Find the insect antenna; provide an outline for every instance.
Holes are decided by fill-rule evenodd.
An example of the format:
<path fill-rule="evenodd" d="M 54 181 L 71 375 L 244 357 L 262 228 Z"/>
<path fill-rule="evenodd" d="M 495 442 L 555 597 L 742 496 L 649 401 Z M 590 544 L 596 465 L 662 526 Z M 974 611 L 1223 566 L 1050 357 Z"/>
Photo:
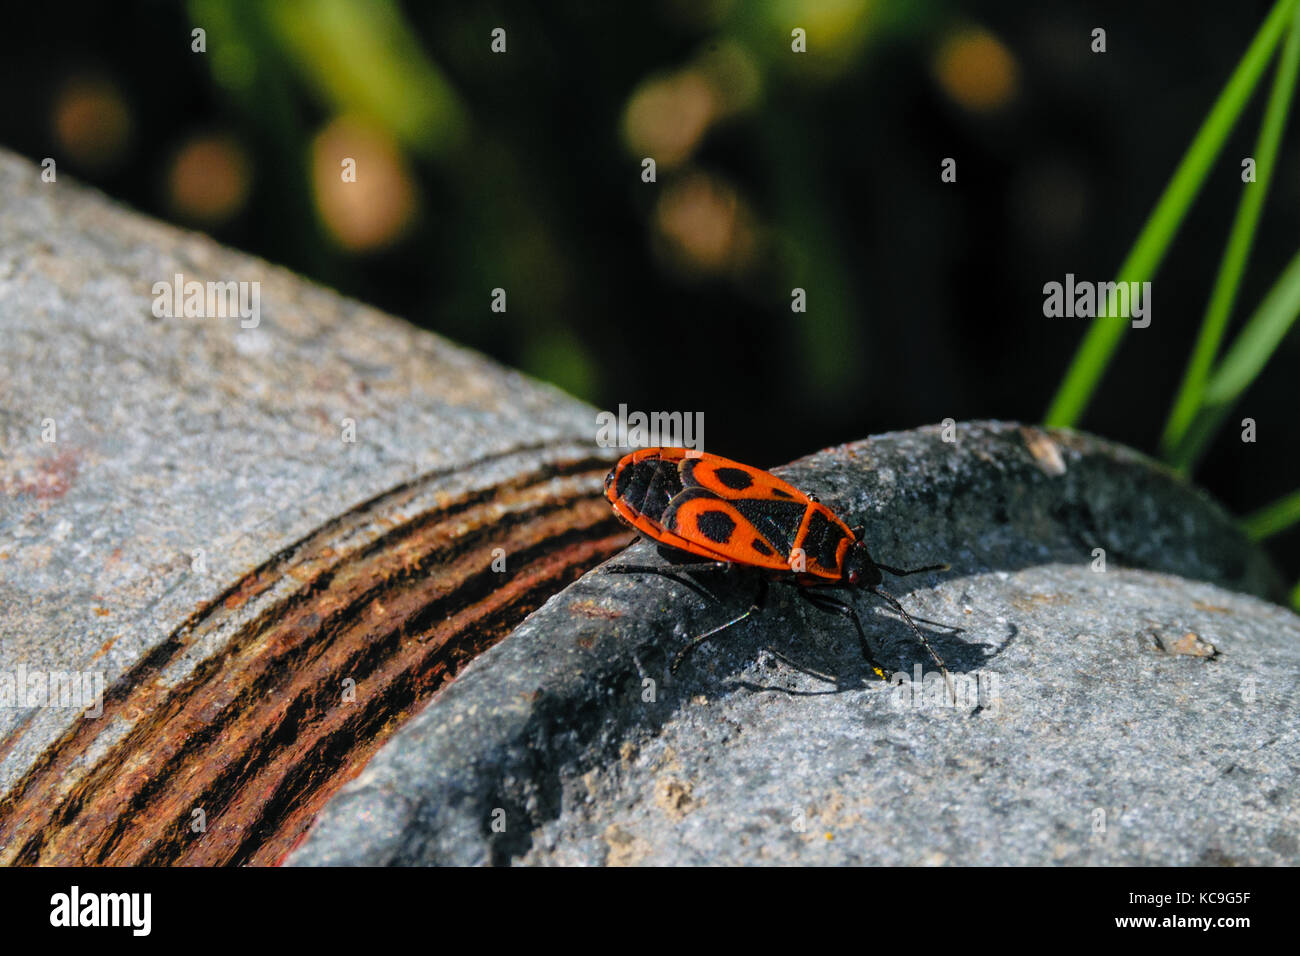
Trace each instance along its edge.
<path fill-rule="evenodd" d="M 952 679 L 942 659 L 936 652 L 904 607 L 890 592 L 877 586 L 869 589 L 888 602 L 894 609 L 898 611 L 918 639 L 941 670 L 954 705 L 958 701 Z"/>

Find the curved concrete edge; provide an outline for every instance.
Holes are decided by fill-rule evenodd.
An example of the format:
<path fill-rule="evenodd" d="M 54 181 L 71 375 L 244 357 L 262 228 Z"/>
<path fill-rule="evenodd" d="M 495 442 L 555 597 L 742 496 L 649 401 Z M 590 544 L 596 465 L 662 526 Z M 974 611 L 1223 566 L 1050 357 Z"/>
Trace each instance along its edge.
<path fill-rule="evenodd" d="M 988 708 L 978 703 L 964 711 L 962 728 L 914 714 L 879 718 L 892 690 L 873 682 L 844 626 L 786 596 L 726 643 L 706 650 L 674 680 L 664 673 L 674 650 L 728 613 L 684 581 L 660 575 L 607 575 L 598 568 L 549 601 L 506 640 L 485 654 L 386 746 L 328 805 L 289 862 L 296 865 L 527 862 L 712 861 L 760 862 L 738 848 L 750 844 L 738 793 L 717 797 L 710 850 L 692 857 L 677 836 L 640 835 L 611 822 L 613 808 L 680 802 L 681 791 L 637 790 L 638 758 L 660 746 L 658 757 L 717 781 L 732 739 L 751 739 L 750 760 L 776 753 L 766 771 L 797 779 L 803 759 L 782 767 L 781 750 L 750 731 L 754 722 L 795 735 L 847 734 L 845 780 L 899 779 L 883 740 L 924 727 L 927 760 L 970 783 L 978 749 L 1018 741 L 1001 766 L 1025 770 L 1021 784 L 1046 787 L 1035 770 L 1054 771 L 1033 748 L 1041 709 L 1005 708 L 1015 725 L 988 739 L 970 734 Z M 1040 688 L 1024 696 L 1051 701 L 1085 694 L 1111 656 L 1162 651 L 1161 665 L 1201 664 L 1191 623 L 1233 646 L 1230 660 L 1248 667 L 1239 678 L 1259 682 L 1270 666 L 1281 670 L 1259 688 L 1257 714 L 1280 716 L 1298 659 L 1274 634 L 1295 632 L 1296 615 L 1255 598 L 1280 595 L 1280 583 L 1264 557 L 1209 498 L 1140 454 L 1086 435 L 993 422 L 960 425 L 950 437 L 937 427 L 884 435 L 822 452 L 778 471 L 856 523 L 864 523 L 876 558 L 906 566 L 949 560 L 952 572 L 894 583 L 915 614 L 946 624 L 961 621 L 962 634 L 924 624 L 957 676 L 996 667 L 1004 682 Z M 788 700 L 855 700 L 859 707 L 833 713 L 792 704 L 775 722 L 745 708 L 770 698 L 770 667 L 779 666 Z M 899 622 L 871 613 L 891 666 L 905 673 L 925 658 Z M 869 846 L 896 846 L 868 826 L 838 846 L 858 848 L 848 861 L 925 862 L 905 854 L 870 856 Z M 1189 717 L 1185 686 L 1161 701 L 1167 721 L 1193 734 L 1206 728 Z M 1111 683 L 1110 716 L 1136 704 L 1122 695 L 1168 688 L 1158 675 L 1147 682 Z M 1032 839 L 1015 851 L 944 855 L 953 862 L 1037 860 Z M 708 585 L 725 606 L 743 607 L 752 589 L 739 577 Z M 614 561 L 656 562 L 652 548 L 641 542 Z M 1086 666 L 1076 666 L 1069 639 L 1096 642 Z M 1253 720 L 1243 731 L 1251 747 L 1267 740 L 1267 720 Z M 694 748 L 664 755 L 662 740 Z M 872 772 L 861 776 L 862 751 L 872 753 Z M 1135 795 L 1157 781 L 1128 779 Z M 917 821 L 937 809 L 918 801 Z M 1159 853 L 1140 853 L 1126 860 L 1157 861 Z M 915 836 L 918 824 L 896 829 Z"/>

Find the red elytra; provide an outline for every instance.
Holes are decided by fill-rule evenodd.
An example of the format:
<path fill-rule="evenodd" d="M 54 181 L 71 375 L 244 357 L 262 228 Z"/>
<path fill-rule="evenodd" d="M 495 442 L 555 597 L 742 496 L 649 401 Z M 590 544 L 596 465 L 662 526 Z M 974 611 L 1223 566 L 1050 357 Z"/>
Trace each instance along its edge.
<path fill-rule="evenodd" d="M 898 600 L 881 586 L 882 571 L 897 576 L 949 569 L 945 564 L 905 570 L 873 561 L 860 528 L 851 528 L 824 504 L 767 471 L 714 455 L 681 448 L 644 448 L 629 453 L 616 464 L 605 480 L 605 493 L 616 514 L 637 531 L 666 548 L 705 559 L 690 569 L 750 567 L 766 571 L 758 598 L 748 611 L 692 640 L 673 660 L 674 672 L 688 653 L 705 640 L 761 610 L 769 576 L 799 584 L 801 594 L 818 608 L 839 612 L 854 621 L 868 665 L 883 677 L 870 652 L 857 611 L 850 605 L 818 590 L 829 588 L 867 589 L 881 597 L 899 612 L 943 673 L 951 692 L 952 682 L 945 665 Z M 645 572 L 663 573 L 663 568 L 623 565 L 609 569 L 618 573 Z"/>

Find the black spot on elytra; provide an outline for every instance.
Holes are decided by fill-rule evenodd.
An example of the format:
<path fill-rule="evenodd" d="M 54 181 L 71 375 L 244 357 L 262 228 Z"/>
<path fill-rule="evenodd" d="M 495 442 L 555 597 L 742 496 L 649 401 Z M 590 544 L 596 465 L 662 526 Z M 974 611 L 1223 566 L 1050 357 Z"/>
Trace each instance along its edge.
<path fill-rule="evenodd" d="M 711 541 L 720 544 L 726 544 L 730 539 L 736 527 L 736 522 L 724 512 L 716 510 L 707 510 L 700 513 L 697 519 L 697 525 L 701 533 Z"/>
<path fill-rule="evenodd" d="M 728 467 L 720 467 L 715 469 L 714 474 L 721 483 L 732 490 L 743 490 L 752 486 L 753 482 L 752 476 L 747 472 L 741 469 Z"/>
<path fill-rule="evenodd" d="M 780 488 L 771 489 L 773 495 L 781 498 L 790 499 L 794 497 Z"/>
<path fill-rule="evenodd" d="M 774 554 L 773 549 L 768 546 L 765 542 L 758 538 L 754 538 L 751 543 L 751 547 L 759 554 L 765 556 L 770 556 Z"/>

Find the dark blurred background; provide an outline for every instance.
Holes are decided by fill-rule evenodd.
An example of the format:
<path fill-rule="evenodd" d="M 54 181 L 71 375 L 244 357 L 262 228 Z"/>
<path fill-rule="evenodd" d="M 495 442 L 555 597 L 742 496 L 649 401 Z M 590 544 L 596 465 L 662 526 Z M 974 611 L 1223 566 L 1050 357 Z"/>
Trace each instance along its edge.
<path fill-rule="evenodd" d="M 1043 317 L 1043 284 L 1050 281 L 1110 279 L 1271 3 L 968 3 L 933 0 L 657 0 L 621 5 L 582 2 L 429 4 L 340 0 L 197 1 L 8 7 L 0 48 L 0 143 L 87 181 L 144 212 L 202 230 L 552 382 L 601 408 L 704 412 L 707 449 L 766 467 L 865 434 L 954 418 L 1040 419 L 1086 328 L 1086 320 Z M 1201 318 L 1241 189 L 1240 160 L 1252 152 L 1268 84 L 1266 76 L 1154 282 L 1152 327 L 1129 333 L 1080 426 L 1153 453 Z M 1234 413 L 1195 477 L 1239 514 L 1300 488 L 1296 386 L 1300 341 L 1293 333 Z M 1236 329 L 1295 252 L 1300 223 L 1300 123 L 1291 122 L 1234 317 Z M 1291 580 L 1300 577 L 1300 536 L 1295 529 L 1269 543 Z M 338 156 L 357 158 L 359 182 L 341 186 Z M 1257 419 L 1258 443 L 1242 444 L 1236 421 Z M 807 290 L 807 313 L 791 312 L 791 288 Z M 791 52 L 792 28 L 807 30 L 807 54 Z M 507 289 L 508 312 L 490 311 L 493 288 Z M 943 158 L 957 159 L 957 182 L 940 182 Z M 1090 52 L 1094 27 L 1106 29 L 1107 53 Z M 657 182 L 642 182 L 642 158 L 656 158 Z M 205 29 L 206 53 L 191 52 L 193 28 Z M 506 53 L 490 51 L 496 27 L 506 30 Z"/>

